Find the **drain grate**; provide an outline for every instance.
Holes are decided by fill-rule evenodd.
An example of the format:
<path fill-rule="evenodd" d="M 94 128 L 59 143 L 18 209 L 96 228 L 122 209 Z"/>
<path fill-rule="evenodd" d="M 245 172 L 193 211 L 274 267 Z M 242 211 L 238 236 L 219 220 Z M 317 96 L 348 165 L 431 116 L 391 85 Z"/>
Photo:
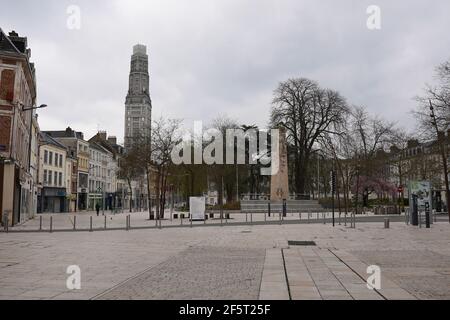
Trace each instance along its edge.
<path fill-rule="evenodd" d="M 294 241 L 290 240 L 289 242 L 288 240 L 288 245 L 291 246 L 316 246 L 316 243 L 313 241 Z"/>

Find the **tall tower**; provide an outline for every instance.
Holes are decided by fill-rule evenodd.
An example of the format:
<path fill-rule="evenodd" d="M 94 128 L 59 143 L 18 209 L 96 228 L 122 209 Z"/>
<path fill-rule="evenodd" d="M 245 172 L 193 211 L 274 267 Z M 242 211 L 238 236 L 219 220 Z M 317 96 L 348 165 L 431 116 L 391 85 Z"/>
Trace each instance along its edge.
<path fill-rule="evenodd" d="M 125 125 L 124 136 L 125 150 L 130 150 L 133 145 L 145 139 L 149 139 L 151 132 L 151 117 L 152 105 L 149 90 L 148 56 L 146 52 L 146 46 L 138 44 L 133 47 L 133 54 L 131 57 L 131 63 L 129 79 L 129 87 L 125 105 Z"/>

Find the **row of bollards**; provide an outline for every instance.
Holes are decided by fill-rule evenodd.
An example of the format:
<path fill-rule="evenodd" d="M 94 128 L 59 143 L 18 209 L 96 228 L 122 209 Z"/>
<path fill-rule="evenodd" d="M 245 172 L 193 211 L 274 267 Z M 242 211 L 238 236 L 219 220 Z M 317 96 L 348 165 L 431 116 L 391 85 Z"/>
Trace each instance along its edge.
<path fill-rule="evenodd" d="M 94 232 L 94 225 L 93 216 L 89 216 L 89 229 L 78 229 L 78 223 L 77 218 L 74 214 L 72 224 L 73 222 L 72 231 L 84 231 Z M 315 211 L 315 219 L 318 223 L 322 222 L 326 226 L 329 213 Z M 286 215 L 286 207 L 284 206 L 279 212 L 269 212 L 270 216 L 272 213 L 275 219 L 277 213 L 278 213 L 278 221 L 281 226 L 284 222 L 284 218 Z M 253 225 L 255 222 L 253 218 L 253 212 L 247 212 L 245 215 L 245 222 Z M 131 216 L 129 213 L 126 217 L 125 231 L 131 230 Z M 307 224 L 311 223 L 311 220 L 314 220 L 314 213 L 309 210 L 306 213 Z M 350 220 L 350 228 L 355 228 L 355 221 L 356 223 L 355 213 L 351 213 Z M 107 222 L 107 217 L 105 214 L 103 224 L 103 228 L 99 227 L 95 230 L 100 230 L 102 229 L 107 230 L 108 227 Z M 156 218 L 155 223 L 156 228 L 162 229 L 162 219 Z M 50 227 L 46 231 L 50 232 L 54 231 L 53 218 L 50 214 Z M 43 231 L 43 216 L 39 215 L 39 231 Z M 221 215 L 221 227 L 224 223 L 223 219 L 225 219 L 225 223 L 228 224 L 229 214 L 226 214 L 226 218 Z M 180 225 L 184 224 L 185 214 L 180 214 Z M 298 221 L 303 221 L 302 212 L 298 212 Z M 193 228 L 193 221 L 188 214 L 189 222 L 189 226 Z M 267 222 L 268 212 L 264 212 L 264 222 Z M 347 226 L 347 214 L 344 214 L 344 225 Z M 207 224 L 208 215 L 206 215 L 203 224 Z M 291 212 L 291 216 L 295 219 L 295 212 Z M 6 232 L 9 224 L 4 223 Z M 341 222 L 341 218 L 339 215 L 339 225 Z M 430 216 L 430 221 L 434 217 Z M 209 215 L 213 217 L 213 213 Z"/>

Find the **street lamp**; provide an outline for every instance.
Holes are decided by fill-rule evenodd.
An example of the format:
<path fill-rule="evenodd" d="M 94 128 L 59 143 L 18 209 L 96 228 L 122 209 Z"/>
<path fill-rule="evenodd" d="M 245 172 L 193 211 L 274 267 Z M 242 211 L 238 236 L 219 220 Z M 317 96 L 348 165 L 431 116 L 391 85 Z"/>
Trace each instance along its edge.
<path fill-rule="evenodd" d="M 20 111 L 27 111 L 37 109 L 46 108 L 47 106 L 46 104 L 42 104 L 42 105 L 35 107 L 25 107 L 23 104 L 22 106 L 22 110 Z"/>

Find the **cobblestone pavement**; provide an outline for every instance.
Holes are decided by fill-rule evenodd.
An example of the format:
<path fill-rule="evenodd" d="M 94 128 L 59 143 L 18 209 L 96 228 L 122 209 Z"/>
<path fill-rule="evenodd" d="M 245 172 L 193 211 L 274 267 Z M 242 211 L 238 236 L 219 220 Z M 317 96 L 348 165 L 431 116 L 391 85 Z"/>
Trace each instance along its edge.
<path fill-rule="evenodd" d="M 368 264 L 375 264 L 380 266 L 389 278 L 420 299 L 450 299 L 450 256 L 438 253 L 433 251 L 433 246 L 426 250 L 417 251 L 411 250 L 367 251 L 353 251 L 352 253 Z"/>
<path fill-rule="evenodd" d="M 378 264 L 381 268 L 385 290 L 380 292 L 384 298 L 448 299 L 450 295 L 450 225 L 446 222 L 438 222 L 429 229 L 421 229 L 400 223 L 392 223 L 390 229 L 384 229 L 383 222 L 375 223 L 358 223 L 355 230 L 343 225 L 333 228 L 328 224 L 265 225 L 197 228 L 183 228 L 71 233 L 0 233 L 0 299 L 90 299 L 95 297 L 112 299 L 119 298 L 198 298 L 251 299 L 258 298 L 289 299 L 363 299 L 380 298 L 361 289 L 365 275 L 365 267 L 370 264 Z M 81 269 L 81 290 L 67 290 L 66 285 L 67 277 L 66 270 L 69 265 L 78 265 Z M 315 241 L 317 247 L 309 248 L 289 246 L 287 240 L 306 241 Z"/>
<path fill-rule="evenodd" d="M 149 270 L 97 297 L 99 299 L 199 299 L 203 300 L 212 299 L 258 299 L 259 290 L 265 253 L 265 249 L 247 249 L 212 247 L 192 247 L 169 259 Z"/>

